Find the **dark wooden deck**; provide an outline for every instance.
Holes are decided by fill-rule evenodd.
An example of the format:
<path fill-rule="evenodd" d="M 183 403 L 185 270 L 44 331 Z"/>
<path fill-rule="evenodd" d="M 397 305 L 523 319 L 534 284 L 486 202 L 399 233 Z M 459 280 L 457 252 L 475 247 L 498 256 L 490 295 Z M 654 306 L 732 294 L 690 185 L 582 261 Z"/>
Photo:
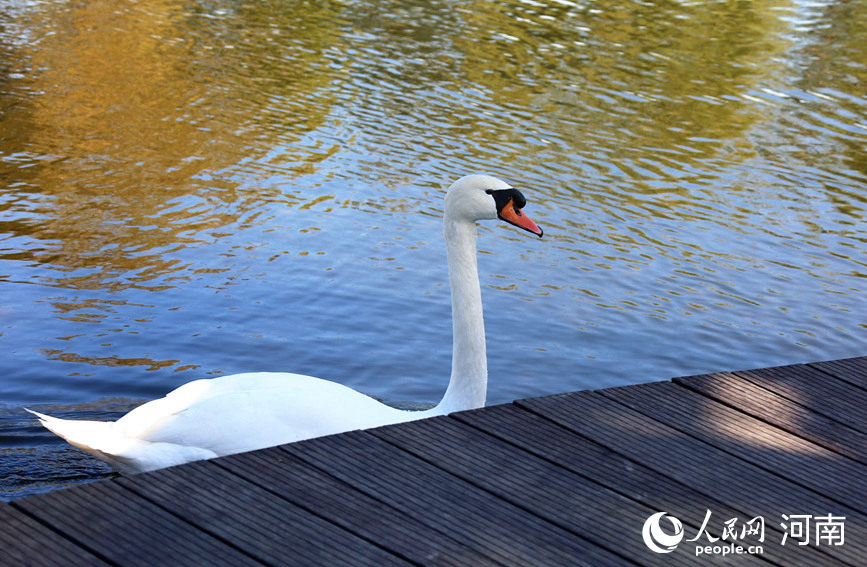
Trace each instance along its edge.
<path fill-rule="evenodd" d="M 867 565 L 867 357 L 830 362 L 680 378 L 671 381 L 538 398 L 401 425 L 339 435 L 77 487 L 0 504 L 0 562 L 4 565 L 377 565 L 517 565 L 521 566 L 754 564 L 759 565 Z M 725 521 L 735 517 L 737 529 L 760 515 L 766 528 L 761 554 L 696 559 L 696 543 L 711 544 L 705 535 L 693 542 L 710 510 L 706 533 L 720 538 Z M 685 538 L 674 551 L 662 555 L 649 550 L 641 536 L 646 518 L 660 510 L 682 520 Z M 817 517 L 845 517 L 842 546 L 814 537 Z M 784 546 L 784 515 L 811 515 L 810 540 L 803 546 L 791 535 Z M 757 535 L 746 535 L 736 543 L 757 543 Z"/>

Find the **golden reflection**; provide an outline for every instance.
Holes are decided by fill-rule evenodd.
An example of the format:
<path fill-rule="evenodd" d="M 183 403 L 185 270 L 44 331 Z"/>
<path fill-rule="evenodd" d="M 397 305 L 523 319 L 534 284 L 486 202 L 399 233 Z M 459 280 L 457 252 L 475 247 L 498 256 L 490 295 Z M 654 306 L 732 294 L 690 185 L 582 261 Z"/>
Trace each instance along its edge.
<path fill-rule="evenodd" d="M 198 241 L 202 232 L 232 225 L 261 203 L 262 195 L 237 190 L 239 180 L 230 172 L 240 164 L 283 148 L 272 158 L 317 164 L 334 150 L 312 152 L 308 161 L 305 150 L 291 145 L 320 124 L 328 111 L 327 93 L 316 106 L 302 103 L 332 80 L 320 54 L 334 33 L 330 6 L 243 5 L 231 16 L 168 0 L 149 0 L 135 3 L 118 1 L 41 4 L 19 14 L 34 40 L 14 45 L 11 56 L 27 71 L 20 79 L 21 96 L 9 112 L 0 113 L 0 176 L 19 196 L 18 211 L 29 209 L 30 218 L 3 225 L 4 230 L 44 243 L 29 247 L 24 259 L 52 265 L 62 272 L 57 281 L 70 288 L 138 285 L 189 267 L 163 254 Z M 290 21 L 296 34 L 289 38 L 273 32 L 278 22 L 284 30 Z M 287 121 L 287 109 L 304 108 Z"/>
<path fill-rule="evenodd" d="M 798 62 L 804 66 L 802 78 L 799 82 L 804 92 L 811 93 L 815 98 L 809 102 L 809 107 L 819 107 L 826 113 L 834 109 L 834 113 L 821 124 L 806 123 L 818 129 L 829 128 L 836 130 L 834 138 L 839 141 L 844 161 L 852 171 L 860 174 L 860 179 L 853 178 L 851 184 L 827 185 L 828 193 L 841 195 L 835 201 L 851 204 L 853 200 L 849 192 L 853 191 L 852 186 L 859 187 L 867 176 L 867 154 L 864 150 L 867 136 L 867 118 L 864 114 L 864 108 L 867 103 L 861 88 L 853 92 L 853 86 L 867 84 L 867 67 L 865 63 L 865 48 L 863 38 L 867 36 L 867 12 L 863 1 L 840 1 L 815 6 L 820 13 L 814 15 L 823 25 L 810 26 L 806 34 L 807 40 L 795 54 Z M 864 213 L 863 206 L 853 216 L 860 220 Z M 812 148 L 804 147 L 804 153 L 813 153 Z"/>
<path fill-rule="evenodd" d="M 253 251 L 264 242 L 232 241 L 243 230 L 293 213 L 325 214 L 347 207 L 382 216 L 395 213 L 439 214 L 427 195 L 409 194 L 406 186 L 437 185 L 430 177 L 451 178 L 456 171 L 502 168 L 504 177 L 546 178 L 533 205 L 552 211 L 552 247 L 583 271 L 655 272 L 675 289 L 651 295 L 650 317 L 695 313 L 739 303 L 760 306 L 752 295 L 720 273 L 753 270 L 752 256 L 717 240 L 719 224 L 736 237 L 786 219 L 802 179 L 782 175 L 753 184 L 754 170 L 787 166 L 778 155 L 798 160 L 797 176 L 837 159 L 836 143 L 852 169 L 825 187 L 833 207 L 856 223 L 863 215 L 855 173 L 867 171 L 863 141 L 838 115 L 831 126 L 816 124 L 830 112 L 862 116 L 864 103 L 850 85 L 867 77 L 859 58 L 866 22 L 854 1 L 810 8 L 821 23 L 792 39 L 792 2 L 764 0 L 750 3 L 536 2 L 474 0 L 458 7 L 447 3 L 219 2 L 204 4 L 157 0 L 109 2 L 37 3 L 13 12 L 23 40 L 0 34 L 0 51 L 11 63 L 0 96 L 0 177 L 3 181 L 0 260 L 20 261 L 31 281 L 72 288 L 162 290 L 230 269 L 219 261 Z M 767 82 L 800 76 L 784 68 L 794 56 L 805 71 L 802 89 L 816 99 L 784 114 L 803 122 L 778 128 L 787 132 L 816 128 L 794 152 L 777 144 L 792 141 L 767 126 L 786 93 Z M 626 300 L 591 284 L 552 286 L 598 297 L 600 307 L 639 312 L 641 294 L 626 287 Z M 303 188 L 350 176 L 384 181 L 373 198 L 333 185 L 317 193 Z M 833 229 L 810 204 L 801 208 L 797 227 L 827 236 Z M 863 239 L 855 228 L 839 233 L 853 263 Z M 229 241 L 206 262 L 189 249 Z M 308 217 L 300 229 L 282 217 L 274 230 L 315 231 Z M 811 155 L 814 138 L 831 147 L 818 157 Z M 291 254 L 311 258 L 325 253 L 314 249 Z M 708 289 L 712 299 L 687 299 Z M 694 226 L 661 221 L 702 220 Z M 290 252 L 270 249 L 272 260 Z"/>
<path fill-rule="evenodd" d="M 147 370 L 154 371 L 174 366 L 181 361 L 175 360 L 168 360 L 160 361 L 144 358 L 120 358 L 115 356 L 103 357 L 96 357 L 84 356 L 77 354 L 54 349 L 42 349 L 42 352 L 48 360 L 53 360 L 66 362 L 85 363 L 96 366 L 122 367 L 125 366 L 146 366 Z M 185 370 L 198 367 L 195 365 L 189 365 L 175 369 L 176 371 Z"/>
<path fill-rule="evenodd" d="M 762 110 L 741 96 L 780 66 L 778 55 L 789 46 L 779 33 L 783 27 L 775 10 L 781 2 L 683 4 L 685 3 L 599 2 L 578 6 L 565 3 L 503 3 L 480 0 L 462 14 L 477 33 L 454 38 L 462 51 L 475 54 L 470 61 L 487 60 L 489 65 L 473 65 L 462 69 L 473 82 L 486 88 L 491 100 L 504 107 L 524 107 L 559 120 L 551 121 L 553 127 L 567 128 L 562 137 L 590 150 L 600 126 L 606 131 L 621 131 L 631 150 L 688 147 L 667 160 L 658 152 L 649 152 L 642 169 L 635 164 L 625 171 L 631 177 L 653 179 L 684 171 L 679 161 L 719 148 L 719 142 L 736 138 L 763 116 Z M 546 76 L 544 83 L 526 78 Z"/>

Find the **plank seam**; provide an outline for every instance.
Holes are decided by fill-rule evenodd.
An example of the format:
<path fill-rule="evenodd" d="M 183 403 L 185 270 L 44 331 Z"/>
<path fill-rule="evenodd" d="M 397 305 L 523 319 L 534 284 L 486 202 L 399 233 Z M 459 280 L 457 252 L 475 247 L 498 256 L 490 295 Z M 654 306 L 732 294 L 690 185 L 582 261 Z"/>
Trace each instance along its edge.
<path fill-rule="evenodd" d="M 404 516 L 407 512 L 386 499 L 381 497 L 374 491 L 368 490 L 351 482 L 347 481 L 332 473 L 325 466 L 320 466 L 316 459 L 301 452 L 292 451 L 290 448 L 292 444 L 278 446 L 280 450 L 302 461 L 308 466 L 324 474 L 349 487 L 354 491 L 376 501 L 381 505 L 390 509 Z M 453 536 L 436 525 L 422 519 L 416 519 L 421 524 L 422 524 L 429 530 L 444 538 L 455 540 Z M 489 554 L 484 554 L 489 561 L 503 566 L 506 563 L 496 557 Z"/>
<path fill-rule="evenodd" d="M 641 468 L 665 478 L 671 483 L 684 488 L 693 494 L 705 497 L 704 504 L 708 509 L 737 508 L 713 495 L 697 490 L 693 485 L 683 482 L 664 473 L 640 461 L 633 459 L 626 455 L 593 439 L 586 439 L 591 443 L 604 448 Z M 646 499 L 631 496 L 630 494 L 586 476 L 581 475 L 612 491 L 630 500 L 649 507 L 658 509 L 658 502 L 653 502 Z M 514 405 L 521 410 L 545 420 L 560 428 L 585 439 L 580 433 L 528 408 L 516 403 Z M 759 559 L 781 567 L 788 565 L 783 559 L 769 557 L 762 555 Z M 700 527 L 698 521 L 694 521 L 684 518 L 680 518 L 681 522 L 697 531 Z M 843 564 L 854 565 L 838 558 L 823 550 L 819 552 Z M 767 529 L 781 536 L 784 532 L 775 525 L 769 525 Z M 539 454 L 538 456 L 547 461 L 557 463 Z M 744 510 L 734 510 L 739 513 L 745 513 Z M 513 445 L 507 439 L 503 438 L 502 440 Z M 569 471 L 576 472 L 572 468 L 566 467 Z M 491 434 L 499 438 L 495 433 Z"/>
<path fill-rule="evenodd" d="M 474 429 L 528 453 L 541 460 L 554 465 L 593 483 L 603 488 L 639 504 L 650 507 L 651 503 L 636 498 L 626 491 L 608 485 L 601 482 L 596 478 L 559 462 L 545 455 L 511 441 L 507 438 L 477 426 L 461 417 L 460 412 L 449 416 Z M 653 470 L 639 462 L 593 439 L 586 437 L 582 434 L 560 424 L 555 421 L 520 404 L 521 399 L 511 403 L 519 411 L 535 416 L 564 431 L 581 439 L 582 441 L 596 445 L 619 456 L 633 464 L 644 469 Z M 689 489 L 689 486 L 667 476 L 663 475 L 671 481 Z"/>
<path fill-rule="evenodd" d="M 845 376 L 836 374 L 830 369 L 826 369 L 818 365 L 825 364 L 830 364 L 842 362 L 844 360 L 853 360 L 851 359 L 845 359 L 841 360 L 835 360 L 816 362 L 806 363 L 805 365 L 815 370 L 839 380 L 859 389 L 867 391 L 862 385 L 848 380 Z M 867 357 L 856 357 L 856 359 L 863 359 Z"/>
<path fill-rule="evenodd" d="M 617 549 L 613 549 L 590 539 L 585 535 L 557 521 L 540 515 L 531 508 L 513 499 L 505 497 L 482 485 L 473 479 L 452 472 L 434 461 L 403 447 L 383 436 L 377 435 L 375 429 L 368 432 L 392 446 L 442 471 L 447 474 L 484 492 L 499 500 L 517 508 L 545 522 L 576 536 L 589 544 L 603 549 L 634 565 L 640 565 L 628 557 L 621 554 Z M 548 461 L 566 471 L 575 474 L 571 470 L 553 461 Z M 444 416 L 464 426 L 469 425 L 450 416 Z M 519 450 L 538 458 L 530 452 L 520 447 L 509 443 Z M 486 432 L 473 427 L 482 434 L 496 439 L 498 438 Z"/>
<path fill-rule="evenodd" d="M 135 489 L 134 483 L 125 483 L 120 485 L 121 488 L 145 500 L 188 525 L 192 528 L 215 539 L 254 561 L 264 565 L 270 565 L 269 563 L 245 550 L 239 547 L 231 541 L 197 524 L 165 507 L 155 500 L 147 496 L 147 494 Z"/>
<path fill-rule="evenodd" d="M 591 438 L 591 441 L 643 467 L 651 470 L 667 478 L 671 482 L 686 486 L 694 492 L 706 498 L 707 502 L 720 502 L 745 514 L 749 513 L 748 508 L 741 509 L 735 505 L 718 499 L 718 495 L 711 491 L 704 490 L 701 485 L 694 485 L 682 482 L 671 476 L 668 471 L 659 469 L 656 465 L 633 458 L 627 454 L 613 447 Z M 609 396 L 602 396 L 603 398 L 639 414 L 644 418 L 659 424 L 665 428 L 676 429 L 671 425 L 660 421 Z M 555 418 L 550 418 L 542 413 L 522 404 L 522 400 L 517 400 L 515 403 L 533 414 L 566 428 L 577 435 L 587 438 L 587 436 L 565 424 L 561 425 Z M 826 557 L 829 557 L 845 565 L 857 565 L 849 559 L 835 556 L 829 548 L 815 548 L 814 552 Z M 697 441 L 713 451 L 729 454 L 699 439 Z M 742 462 L 763 472 L 768 473 L 764 469 L 748 461 L 737 458 Z M 775 525 L 769 525 L 767 528 L 782 535 L 782 531 Z M 776 563 L 776 561 L 762 555 L 762 560 Z M 593 394 L 601 394 L 601 390 L 595 390 Z M 826 498 L 823 494 L 818 496 Z M 779 565 L 786 565 L 784 562 Z M 855 511 L 846 506 L 850 510 Z"/>
<path fill-rule="evenodd" d="M 278 447 L 282 450 L 303 461 L 308 465 L 348 485 L 354 490 L 401 514 L 406 513 L 402 509 L 394 505 L 387 500 L 379 497 L 375 491 L 366 490 L 331 474 L 326 468 L 318 465 L 315 459 L 306 455 L 301 452 L 294 452 L 289 448 L 292 444 Z M 430 530 L 439 534 L 440 536 L 453 539 L 452 535 L 442 530 L 437 526 L 425 520 L 419 519 L 419 522 L 423 524 Z M 496 563 L 501 565 L 506 564 L 497 556 L 493 556 L 489 554 L 485 554 L 487 558 Z M 509 555 L 507 550 L 501 549 L 500 553 L 504 559 Z"/>
<path fill-rule="evenodd" d="M 809 410 L 835 422 L 861 433 L 867 433 L 867 427 L 863 430 L 855 427 L 844 421 L 838 416 L 826 409 L 813 407 L 807 405 L 784 394 L 775 392 L 761 383 L 762 376 L 753 373 L 769 369 L 753 369 L 751 370 L 743 370 L 731 372 L 736 376 L 745 380 L 756 386 L 760 387 Z M 836 380 L 843 382 L 848 385 L 850 382 L 843 380 L 820 369 L 807 365 L 802 365 Z M 856 386 L 860 391 L 860 387 Z"/>
<path fill-rule="evenodd" d="M 676 384 L 708 399 L 762 422 L 767 425 L 795 436 L 810 443 L 817 445 L 835 453 L 844 458 L 853 460 L 867 466 L 867 456 L 856 458 L 843 452 L 832 444 L 808 437 L 796 428 L 785 428 L 761 416 L 750 412 L 720 397 L 711 394 L 690 384 L 688 377 L 683 378 L 675 378 L 671 380 Z M 846 428 L 855 433 L 864 434 L 858 430 L 853 428 L 846 424 L 832 420 L 823 414 L 766 388 L 735 375 L 736 378 L 744 380 L 774 396 L 778 397 L 802 408 L 811 413 L 834 422 L 837 426 Z"/>
<path fill-rule="evenodd" d="M 635 407 L 608 394 L 603 390 L 599 390 L 598 393 L 615 402 L 641 414 L 647 418 L 656 421 L 673 429 L 716 451 L 724 453 L 745 463 L 748 465 L 756 467 L 776 477 L 792 483 L 805 490 L 834 502 L 853 512 L 860 513 L 852 504 L 842 501 L 839 497 L 820 492 L 814 488 L 804 484 L 800 481 L 790 477 L 784 476 L 784 474 L 766 466 L 760 462 L 751 460 L 740 455 L 728 449 L 712 444 L 698 436 L 690 432 L 687 428 L 671 423 L 661 422 L 638 407 Z M 771 426 L 785 433 L 785 431 L 775 426 Z"/>
<path fill-rule="evenodd" d="M 600 481 L 596 478 L 534 451 L 497 434 L 479 427 L 464 419 L 458 414 L 449 415 L 450 418 L 457 420 L 474 429 L 528 453 L 537 458 L 582 478 L 600 487 L 639 505 L 651 508 L 657 508 L 657 503 L 637 497 L 626 491 Z M 511 404 L 518 410 L 542 419 L 572 435 L 579 437 L 583 440 L 603 448 L 608 451 L 641 468 L 660 475 L 669 481 L 697 494 L 703 494 L 694 490 L 691 486 L 647 466 L 595 440 L 586 437 L 580 433 L 562 425 L 547 417 L 519 404 L 521 400 L 517 400 Z M 699 523 L 681 518 L 682 523 L 696 530 L 700 528 Z M 725 507 L 725 503 L 708 496 L 708 502 L 717 502 Z M 612 550 L 601 544 L 590 541 L 594 544 L 620 555 L 616 550 Z M 568 526 L 564 526 L 552 521 L 562 528 L 574 533 Z M 621 556 L 627 561 L 635 562 L 629 558 Z"/>
<path fill-rule="evenodd" d="M 22 513 L 29 517 L 36 522 L 44 526 L 65 540 L 78 547 L 105 563 L 117 567 L 121 567 L 117 563 L 104 556 L 84 543 L 65 533 L 50 523 L 42 520 L 40 517 L 31 513 L 25 508 L 18 505 L 14 500 L 8 503 Z"/>
<path fill-rule="evenodd" d="M 273 490 L 251 478 L 246 477 L 226 466 L 221 464 L 217 458 L 211 461 L 217 466 L 231 474 L 286 502 L 303 510 L 340 529 L 412 565 L 422 565 L 418 562 L 413 560 L 397 550 L 391 549 L 374 539 L 364 536 L 356 530 L 353 530 L 330 519 L 327 515 L 317 512 L 316 508 L 305 504 L 302 499 L 292 500 Z M 348 487 L 353 491 L 371 497 L 362 491 L 325 471 L 317 468 L 323 474 L 327 475 L 336 482 L 340 483 Z M 308 466 L 315 467 L 311 465 L 305 460 Z"/>

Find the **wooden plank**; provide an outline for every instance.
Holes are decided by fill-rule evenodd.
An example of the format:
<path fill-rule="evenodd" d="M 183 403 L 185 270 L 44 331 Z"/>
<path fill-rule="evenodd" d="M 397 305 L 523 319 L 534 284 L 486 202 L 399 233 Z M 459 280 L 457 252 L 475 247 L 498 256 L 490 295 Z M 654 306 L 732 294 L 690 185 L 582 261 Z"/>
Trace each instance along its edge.
<path fill-rule="evenodd" d="M 685 541 L 677 553 L 655 554 L 644 545 L 640 528 L 654 511 L 669 512 L 681 520 L 689 538 L 709 519 L 707 535 L 721 533 L 724 521 L 765 517 L 767 536 L 763 555 L 736 557 L 738 564 L 860 566 L 867 555 L 867 384 L 867 358 L 675 379 L 671 382 L 552 396 L 362 432 L 355 432 L 68 489 L 0 505 L 0 563 L 20 565 L 151 565 L 155 564 L 262 565 L 670 565 L 697 563 Z M 782 514 L 845 515 L 846 545 L 782 545 Z"/>
<path fill-rule="evenodd" d="M 610 448 L 713 499 L 723 499 L 731 508 L 741 511 L 743 519 L 760 515 L 773 521 L 783 514 L 838 514 L 843 507 L 827 498 L 722 451 L 595 392 L 579 392 L 519 401 L 517 404 Z M 858 566 L 867 552 L 867 542 L 855 536 L 839 548 L 802 546 L 800 550 L 810 550 Z M 850 510 L 845 529 L 858 534 L 867 533 L 864 516 Z M 768 547 L 764 558 L 772 559 L 778 548 Z M 818 564 L 809 559 L 805 558 L 804 564 Z"/>
<path fill-rule="evenodd" d="M 720 402 L 726 404 L 784 430 L 867 465 L 867 434 L 858 431 L 763 388 L 732 373 L 717 373 L 715 374 L 677 378 L 675 382 Z"/>
<path fill-rule="evenodd" d="M 832 376 L 816 368 L 805 365 L 793 365 L 780 367 L 733 372 L 734 374 L 804 406 L 831 419 L 844 424 L 863 433 L 867 433 L 867 417 L 863 408 L 867 408 L 867 391 Z"/>
<path fill-rule="evenodd" d="M 107 480 L 18 500 L 13 504 L 53 529 L 112 563 L 126 566 L 151 565 L 199 565 L 203 557 L 208 558 L 207 564 L 228 566 L 261 565 L 232 547 L 221 542 L 126 489 L 115 481 Z"/>
<path fill-rule="evenodd" d="M 513 404 L 451 414 L 454 418 L 465 422 L 605 486 L 656 511 L 664 511 L 672 514 L 697 533 L 709 509 L 713 511 L 709 528 L 712 533 L 721 534 L 724 520 L 736 517 L 746 518 L 747 511 L 734 509 L 721 500 L 699 492 L 686 484 L 676 481 L 591 440 L 577 435 L 564 439 L 562 432 L 564 428 L 541 416 L 524 410 Z M 774 556 L 782 560 L 784 565 L 793 565 L 806 559 L 812 564 L 841 565 L 846 564 L 812 549 L 796 549 L 789 547 L 774 549 Z M 778 541 L 782 539 L 783 531 L 778 523 L 767 523 L 768 538 Z M 636 536 L 641 529 L 631 525 L 622 537 Z M 738 561 L 745 561 L 750 558 L 742 557 Z"/>
<path fill-rule="evenodd" d="M 626 565 L 625 560 L 482 490 L 387 443 L 368 432 L 360 431 L 282 446 L 286 450 L 371 496 L 405 513 L 410 514 L 429 527 L 460 540 L 480 553 L 506 565 Z"/>
<path fill-rule="evenodd" d="M 206 532 L 237 547 L 246 554 L 264 563 L 292 566 L 327 565 L 347 565 L 404 566 L 410 564 L 352 534 L 208 461 L 199 461 L 182 466 L 120 479 L 119 483 Z"/>
<path fill-rule="evenodd" d="M 680 510 L 679 519 L 696 526 L 701 525 L 705 510 L 695 511 L 681 507 L 699 501 L 711 503 L 730 516 L 736 514 L 736 510 L 727 508 L 721 500 L 713 500 L 692 488 L 585 437 L 578 435 L 547 419 L 513 404 L 451 414 L 453 417 L 587 478 L 656 510 Z M 564 438 L 564 431 L 571 435 Z"/>
<path fill-rule="evenodd" d="M 323 518 L 416 564 L 461 567 L 468 565 L 496 565 L 491 559 L 475 551 L 460 541 L 428 528 L 409 513 L 404 513 L 358 491 L 347 484 L 307 464 L 297 457 L 277 448 L 216 459 L 214 463 Z"/>
<path fill-rule="evenodd" d="M 0 561 L 3 565 L 14 565 L 24 567 L 50 567 L 63 564 L 69 565 L 98 567 L 108 565 L 96 556 L 28 516 L 9 503 L 1 502 L 0 507 Z"/>
<path fill-rule="evenodd" d="M 786 478 L 862 513 L 867 513 L 867 466 L 799 437 L 672 382 L 657 383 L 603 390 L 600 393 L 686 434 L 780 476 Z"/>
<path fill-rule="evenodd" d="M 601 486 L 558 465 L 537 457 L 454 419 L 436 418 L 373 430 L 371 433 L 497 496 L 632 561 L 648 565 L 694 565 L 694 559 L 688 554 L 652 554 L 639 536 L 644 522 L 655 510 Z M 563 429 L 558 441 L 567 445 L 575 435 Z M 756 558 L 745 558 L 745 564 L 761 562 Z M 624 537 L 624 532 L 631 532 L 634 537 Z"/>
<path fill-rule="evenodd" d="M 807 364 L 811 367 L 820 370 L 859 387 L 867 391 L 867 357 L 852 358 Z"/>

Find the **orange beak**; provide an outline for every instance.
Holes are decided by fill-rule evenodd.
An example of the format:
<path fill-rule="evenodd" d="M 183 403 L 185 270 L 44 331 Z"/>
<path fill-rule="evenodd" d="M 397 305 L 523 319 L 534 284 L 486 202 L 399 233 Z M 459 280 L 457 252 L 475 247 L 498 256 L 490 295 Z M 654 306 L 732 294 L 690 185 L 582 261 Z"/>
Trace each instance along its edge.
<path fill-rule="evenodd" d="M 542 237 L 543 233 L 542 229 L 532 220 L 522 212 L 520 208 L 516 208 L 514 204 L 514 199 L 510 199 L 500 212 L 499 216 L 502 220 Z"/>

